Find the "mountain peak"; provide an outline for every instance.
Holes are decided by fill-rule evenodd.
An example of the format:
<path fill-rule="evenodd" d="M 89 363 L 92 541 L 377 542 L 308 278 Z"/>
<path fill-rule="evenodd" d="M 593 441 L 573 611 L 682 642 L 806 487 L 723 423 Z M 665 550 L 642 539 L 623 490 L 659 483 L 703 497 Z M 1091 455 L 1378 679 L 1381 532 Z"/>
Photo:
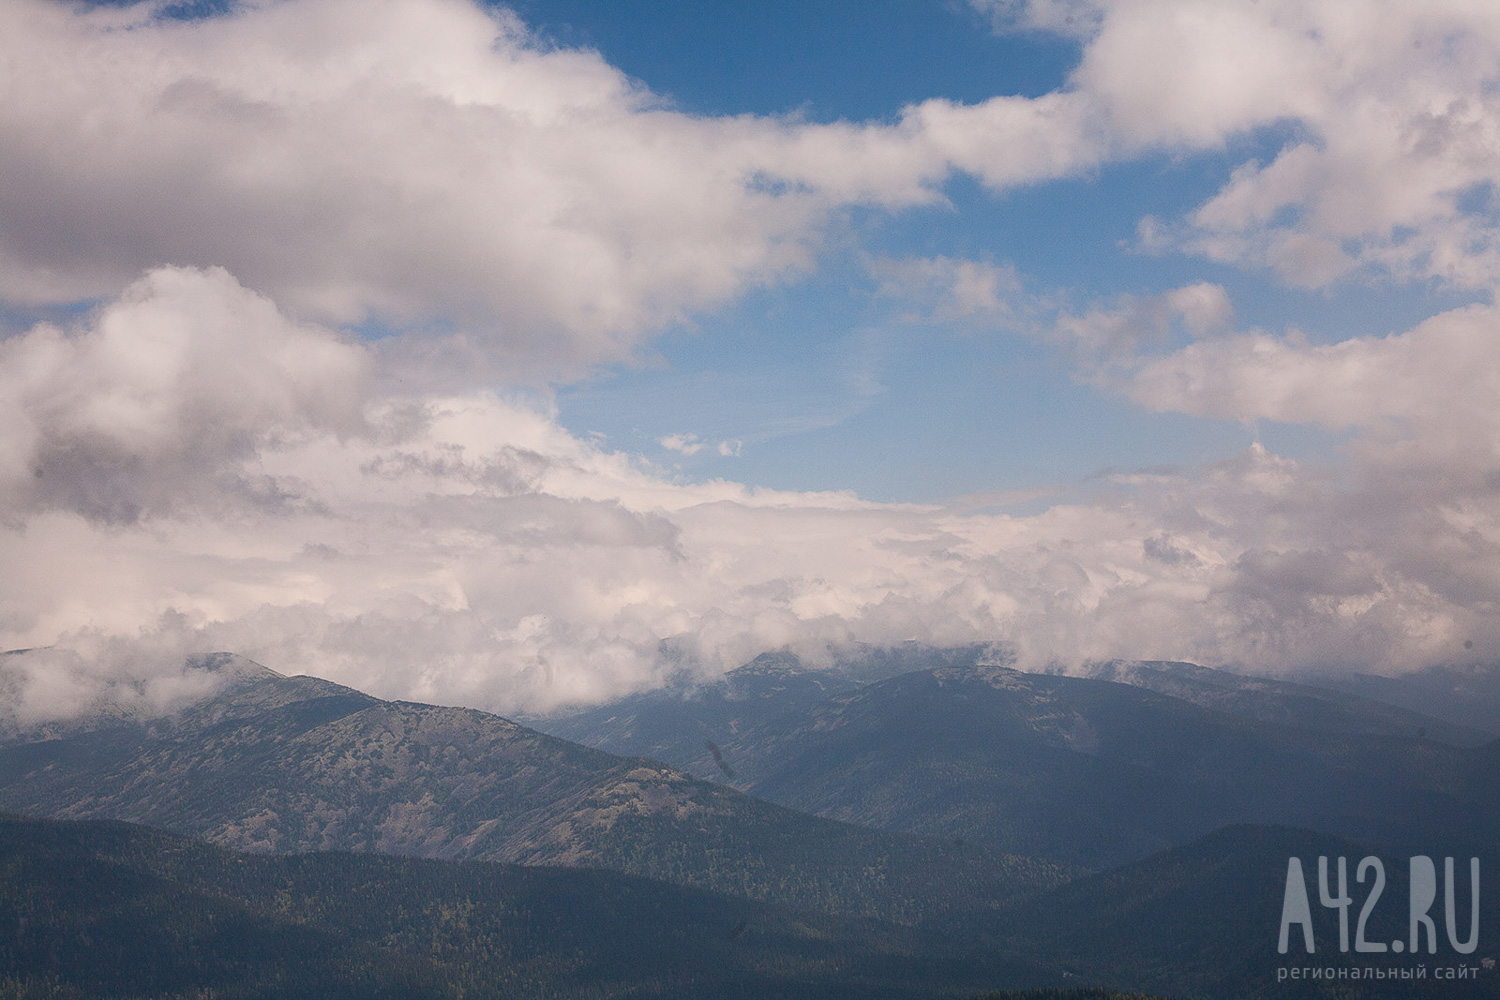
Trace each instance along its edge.
<path fill-rule="evenodd" d="M 187 668 L 219 675 L 232 682 L 252 682 L 277 678 L 283 678 L 287 676 L 246 657 L 232 652 L 220 651 L 188 657 Z"/>

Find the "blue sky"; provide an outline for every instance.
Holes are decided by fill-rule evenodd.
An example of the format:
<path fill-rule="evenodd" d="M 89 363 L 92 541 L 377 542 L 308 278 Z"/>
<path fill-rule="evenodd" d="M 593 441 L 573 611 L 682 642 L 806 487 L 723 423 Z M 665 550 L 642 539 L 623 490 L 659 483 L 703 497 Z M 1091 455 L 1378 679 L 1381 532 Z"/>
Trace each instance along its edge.
<path fill-rule="evenodd" d="M 1029 669 L 1084 670 L 1100 658 L 1174 658 L 1278 674 L 1307 668 L 1393 671 L 1500 654 L 1500 365 L 1494 292 L 1500 273 L 1500 20 L 1490 3 L 1377 0 L 885 0 L 879 3 L 606 3 L 581 0 L 257 0 L 192 5 L 11 0 L 0 12 L 0 462 L 0 646 L 50 648 L 19 682 L 21 713 L 63 716 L 107 692 L 167 704 L 208 682 L 181 666 L 189 653 L 226 649 L 391 696 L 528 711 L 599 701 L 656 685 L 684 663 L 708 677 L 772 648 L 818 664 L 864 645 L 996 643 Z"/>
<path fill-rule="evenodd" d="M 1078 56 L 1078 43 L 1049 34 L 1002 35 L 989 30 L 989 18 L 969 6 L 944 0 L 873 0 L 869 2 L 692 3 L 685 0 L 631 4 L 567 0 L 528 0 L 510 6 L 540 35 L 562 46 L 595 48 L 613 64 L 690 112 L 701 114 L 799 114 L 816 121 L 892 118 L 902 106 L 936 96 L 973 103 L 1003 92 L 1036 96 L 1059 87 Z"/>
<path fill-rule="evenodd" d="M 1211 197 L 1244 161 L 1273 159 L 1289 131 L 1273 124 L 1206 153 L 1160 155 L 997 194 L 960 175 L 943 185 L 943 204 L 893 214 L 854 212 L 813 275 L 699 315 L 659 335 L 641 360 L 558 389 L 559 420 L 578 434 L 594 433 L 689 477 L 724 476 L 783 490 L 849 489 L 876 500 L 938 502 L 973 493 L 1082 488 L 1098 473 L 1150 466 L 1195 464 L 1233 455 L 1258 438 L 1285 455 L 1328 458 L 1338 440 L 1314 427 L 1197 419 L 1144 412 L 1113 394 L 1080 385 L 1054 353 L 1012 331 L 903 321 L 904 306 L 881 297 L 860 263 L 862 257 L 949 256 L 1013 264 L 1029 288 L 1083 308 L 1121 294 L 1147 295 L 1205 279 L 1229 288 L 1241 325 L 1279 331 L 1295 326 L 1316 342 L 1400 332 L 1433 313 L 1477 298 L 1421 282 L 1379 285 L 1364 280 L 1312 290 L 1290 289 L 1264 276 L 1174 253 L 1149 253 L 1138 248 L 1135 228 L 1142 216 L 1176 217 Z M 973 6 L 942 0 L 897 0 L 883 3 L 697 4 L 684 2 L 629 5 L 535 0 L 513 6 L 538 33 L 560 45 L 587 46 L 685 111 L 703 115 L 797 115 L 813 121 L 894 120 L 904 106 L 935 97 L 973 103 L 1002 93 L 1034 97 L 1064 87 L 1082 52 L 1077 40 L 1035 30 L 1004 32 Z M 656 444 L 674 433 L 743 444 L 729 457 L 710 446 L 686 456 Z"/>
<path fill-rule="evenodd" d="M 899 306 L 874 297 L 875 284 L 862 274 L 857 255 L 957 255 L 1026 262 L 1025 275 L 1058 286 L 1121 288 L 1115 272 L 1136 270 L 1117 244 L 1132 237 L 1135 220 L 1118 195 L 1134 178 L 1119 178 L 1106 193 L 1098 181 L 1049 185 L 996 198 L 961 179 L 946 186 L 947 204 L 891 216 L 862 213 L 848 222 L 847 244 L 798 287 L 769 289 L 663 336 L 646 367 L 615 367 L 604 377 L 559 392 L 560 420 L 576 432 L 601 432 L 618 445 L 651 454 L 654 443 L 674 432 L 746 443 L 733 458 L 708 448 L 694 456 L 663 455 L 662 461 L 690 476 L 721 475 L 782 489 L 852 489 L 871 499 L 933 501 L 971 492 L 1063 485 L 1113 463 L 1180 461 L 1204 457 L 1202 433 L 1154 427 L 1118 404 L 1078 390 L 1045 353 L 1011 336 L 902 323 Z M 596 48 L 611 62 L 688 111 L 700 114 L 793 114 L 815 121 L 893 119 L 905 105 L 936 96 L 972 103 L 1000 93 L 1035 96 L 1061 87 L 1079 54 L 1076 42 L 1040 33 L 1000 35 L 980 12 L 958 3 L 902 1 L 870 5 L 833 3 L 751 5 L 534 3 L 515 8 L 546 36 Z"/>

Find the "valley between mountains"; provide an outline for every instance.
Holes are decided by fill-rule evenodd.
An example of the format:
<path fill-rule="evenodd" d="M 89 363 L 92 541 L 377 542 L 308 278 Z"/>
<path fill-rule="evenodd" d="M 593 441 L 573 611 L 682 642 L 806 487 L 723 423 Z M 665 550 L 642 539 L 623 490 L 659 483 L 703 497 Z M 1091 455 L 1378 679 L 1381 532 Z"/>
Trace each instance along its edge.
<path fill-rule="evenodd" d="M 1344 981 L 1278 982 L 1277 937 L 1289 856 L 1383 856 L 1392 869 L 1391 899 L 1405 899 L 1404 859 L 1414 852 L 1480 859 L 1485 874 L 1500 871 L 1500 741 L 1470 712 L 1486 675 L 1427 676 L 1426 714 L 1362 693 L 1168 663 L 1102 663 L 1089 678 L 1019 673 L 982 650 L 907 650 L 817 671 L 769 654 L 710 684 L 682 685 L 565 717 L 512 721 L 478 711 L 381 700 L 322 680 L 285 676 L 227 653 L 205 660 L 219 693 L 168 717 L 136 717 L 114 710 L 36 728 L 9 723 L 0 753 L 0 926 L 17 930 L 0 948 L 0 997 L 294 996 L 741 997 L 967 997 L 998 990 L 1117 988 L 1183 997 L 1500 996 L 1492 970 L 1458 984 Z M 1496 949 L 1496 895 L 1485 881 L 1475 968 Z M 1405 913 L 1389 902 L 1370 919 L 1387 941 L 1403 933 Z M 1338 937 L 1312 888 L 1319 940 Z M 85 941 L 138 957 L 122 966 Z M 1346 967 L 1359 956 L 1335 953 L 1317 959 Z M 309 980 L 352 985 L 309 994 Z"/>

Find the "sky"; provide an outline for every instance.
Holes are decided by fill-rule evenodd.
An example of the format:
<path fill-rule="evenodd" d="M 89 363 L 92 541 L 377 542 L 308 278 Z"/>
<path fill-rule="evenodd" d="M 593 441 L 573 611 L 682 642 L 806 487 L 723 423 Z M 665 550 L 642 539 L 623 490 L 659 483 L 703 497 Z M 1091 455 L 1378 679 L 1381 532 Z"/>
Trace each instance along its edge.
<path fill-rule="evenodd" d="M 993 643 L 1027 669 L 1080 670 L 1104 658 L 1180 659 L 1268 674 L 1337 669 L 1386 673 L 1500 657 L 1500 314 L 1500 8 L 1487 0 L 904 0 L 616 4 L 593 0 L 263 0 L 138 4 L 11 0 L 0 7 L 0 558 L 0 642 L 10 714 L 21 721 L 76 715 L 105 699 L 165 708 L 212 685 L 188 660 L 219 649 L 392 696 L 518 713 L 588 705 L 688 677 L 711 678 L 767 650 L 790 649 L 815 666 L 869 645 Z"/>

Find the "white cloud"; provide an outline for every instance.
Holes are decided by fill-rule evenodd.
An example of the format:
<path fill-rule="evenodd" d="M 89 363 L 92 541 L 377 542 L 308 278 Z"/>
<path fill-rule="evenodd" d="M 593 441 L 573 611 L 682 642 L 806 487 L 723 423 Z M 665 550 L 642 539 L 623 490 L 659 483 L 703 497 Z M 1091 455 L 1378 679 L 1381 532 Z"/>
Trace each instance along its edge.
<path fill-rule="evenodd" d="M 1500 458 L 1500 417 L 1491 402 L 1500 395 L 1500 357 L 1493 348 L 1500 311 L 1493 305 L 1472 305 L 1443 312 L 1404 332 L 1314 344 L 1297 328 L 1280 335 L 1261 330 L 1233 331 L 1234 309 L 1223 287 L 1201 283 L 1150 296 L 1125 295 L 1080 314 L 1035 312 L 1033 331 L 1072 353 L 1080 379 L 1120 392 L 1145 411 L 1177 413 L 1249 424 L 1259 421 L 1315 425 L 1332 431 L 1357 432 L 1356 445 L 1370 458 L 1389 463 L 1419 455 L 1463 464 Z"/>
<path fill-rule="evenodd" d="M 1084 42 L 1082 57 L 1063 93 L 1109 140 L 1101 147 L 1118 159 L 1152 149 L 1221 151 L 1235 139 L 1276 128 L 1284 146 L 1267 162 L 1245 160 L 1219 192 L 1176 225 L 1164 228 L 1151 219 L 1148 247 L 1174 246 L 1227 263 L 1269 268 L 1290 285 L 1323 287 L 1359 269 L 1404 280 L 1434 278 L 1465 288 L 1490 288 L 1500 260 L 1494 182 L 1500 163 L 1500 10 L 1484 0 L 1453 0 L 1416 4 L 1393 0 L 1310 3 L 1294 0 L 1223 3 L 1216 0 L 971 0 L 977 8 L 996 14 L 997 27 L 1045 29 L 1076 36 Z"/>
<path fill-rule="evenodd" d="M 48 723 L 100 716 L 148 718 L 178 710 L 219 692 L 250 665 L 192 656 L 184 645 L 185 634 L 160 629 L 152 635 L 128 640 L 95 634 L 78 634 L 74 648 L 14 650 L 0 656 L 0 735 L 23 733 L 34 737 Z"/>
<path fill-rule="evenodd" d="M 705 442 L 700 441 L 696 434 L 675 433 L 666 436 L 659 440 L 660 447 L 686 455 L 693 455 L 700 451 L 706 446 Z"/>
<path fill-rule="evenodd" d="M 1067 89 L 1039 98 L 920 102 L 891 124 L 812 125 L 789 118 L 700 118 L 665 107 L 591 52 L 540 50 L 515 20 L 454 0 L 286 0 L 188 24 L 33 0 L 0 5 L 0 297 L 12 303 L 107 300 L 73 331 L 40 326 L 0 344 L 0 644 L 54 646 L 14 698 L 31 718 L 74 712 L 127 679 L 162 682 L 143 705 L 171 705 L 185 653 L 224 647 L 381 693 L 511 710 L 606 698 L 655 683 L 673 653 L 710 673 L 782 644 L 812 655 L 840 643 L 1012 641 L 1030 665 L 1118 656 L 1173 657 L 1274 668 L 1342 662 L 1389 670 L 1448 657 L 1465 638 L 1495 656 L 1500 575 L 1492 308 L 1450 312 L 1401 335 L 1320 346 L 1260 332 L 1237 333 L 1224 289 L 1200 283 L 1063 317 L 1046 329 L 1096 379 L 1148 408 L 1232 419 L 1318 423 L 1358 434 L 1350 466 L 1329 473 L 1254 449 L 1206 469 L 1116 478 L 1034 516 L 862 502 L 852 495 L 760 492 L 732 482 L 681 483 L 562 429 L 547 410 L 475 388 L 619 358 L 662 324 L 814 265 L 822 228 L 841 206 L 931 204 L 950 171 L 967 170 L 996 190 L 1072 174 L 1151 151 L 1222 151 L 1247 134 L 1292 136 L 1269 163 L 1242 163 L 1218 194 L 1185 218 L 1143 228 L 1169 244 L 1318 286 L 1363 267 L 1482 288 L 1493 285 L 1497 6 L 1486 3 L 1226 4 L 1195 0 L 1003 5 L 1018 24 L 1073 32 L 1086 48 Z M 1025 295 L 1006 266 L 938 257 L 876 266 L 887 291 L 918 298 L 927 319 L 1035 325 L 1053 306 Z M 364 348 L 329 330 L 373 314 L 402 333 Z M 737 454 L 739 444 L 676 434 L 662 448 Z"/>
<path fill-rule="evenodd" d="M 483 393 L 424 401 L 366 396 L 357 417 L 300 400 L 292 386 L 353 384 L 359 353 L 313 327 L 296 326 L 220 272 L 156 271 L 71 340 L 43 327 L 7 345 L 27 357 L 60 342 L 82 361 L 6 385 L 46 386 L 45 426 L 74 429 L 53 442 L 96 441 L 157 468 L 136 521 L 104 518 L 66 490 L 8 507 L 25 522 L 0 530 L 0 646 L 55 646 L 59 673 L 32 671 L 22 698 L 28 719 L 73 713 L 129 681 L 161 685 L 141 706 L 175 703 L 185 654 L 230 648 L 286 672 L 314 672 L 376 693 L 513 711 L 604 699 L 655 684 L 677 663 L 711 674 L 782 645 L 816 658 L 849 643 L 1010 641 L 1031 667 L 1116 656 L 1177 657 L 1274 669 L 1341 662 L 1391 670 L 1447 656 L 1466 638 L 1481 652 L 1500 648 L 1489 610 L 1500 590 L 1500 504 L 1485 469 L 1441 464 L 1444 479 L 1409 476 L 1385 459 L 1362 458 L 1352 484 L 1255 449 L 1205 470 L 1112 478 L 1104 491 L 1025 517 L 952 507 L 870 504 L 849 495 L 755 491 L 733 482 L 678 483 L 561 429 L 549 413 Z M 1438 406 L 1419 403 L 1426 363 L 1463 346 L 1448 373 L 1474 390 L 1482 337 L 1490 318 L 1470 310 L 1385 341 L 1358 342 L 1345 419 L 1404 416 L 1422 429 Z M 144 366 L 91 364 L 120 332 L 190 330 L 213 345 L 213 331 L 234 323 L 245 392 L 180 347 L 141 356 Z M 1242 398 L 1233 413 L 1308 419 L 1313 395 L 1248 396 L 1231 386 L 1177 401 Z M 257 378 L 288 345 L 326 350 L 331 367 Z M 164 386 L 150 419 L 98 418 L 97 402 L 123 414 L 138 385 Z M 253 474 L 297 503 L 265 505 L 214 485 Z M 1218 293 L 1195 287 L 1164 297 L 1186 315 L 1222 316 Z M 1224 335 L 1167 355 L 1182 364 L 1205 349 L 1256 360 L 1255 345 Z M 11 441 L 44 395 L 9 396 Z M 167 502 L 167 491 L 215 501 Z"/>
<path fill-rule="evenodd" d="M 1312 345 L 1296 334 L 1280 337 L 1264 333 L 1249 333 L 1191 344 L 1167 355 L 1142 361 L 1127 383 L 1131 398 L 1147 409 L 1239 420 L 1271 420 L 1288 423 L 1313 423 L 1334 429 L 1383 427 L 1396 421 L 1408 425 L 1402 433 L 1432 446 L 1465 445 L 1500 450 L 1500 414 L 1493 402 L 1500 397 L 1500 358 L 1496 351 L 1495 333 L 1500 316 L 1494 306 L 1473 306 L 1440 314 L 1408 332 L 1382 337 L 1357 337 L 1330 344 Z"/>
<path fill-rule="evenodd" d="M 811 124 L 788 118 L 703 118 L 674 111 L 591 52 L 538 47 L 515 17 L 459 0 L 289 0 L 240 4 L 232 15 L 185 22 L 153 20 L 147 6 L 124 12 L 37 0 L 15 0 L 0 7 L 0 55 L 8 67 L 0 98 L 0 298 L 36 304 L 112 295 L 144 269 L 159 264 L 222 266 L 296 316 L 342 325 L 372 317 L 399 329 L 438 330 L 458 324 L 459 337 L 438 349 L 397 341 L 395 355 L 437 363 L 450 373 L 480 364 L 471 386 L 500 371 L 551 376 L 622 356 L 656 327 L 811 267 L 828 213 L 850 203 L 895 207 L 937 200 L 936 187 L 956 164 L 1001 187 L 1069 173 L 1098 159 L 1078 101 L 1065 94 L 1032 101 L 1004 97 L 969 108 L 934 100 L 907 110 L 897 125 Z"/>
<path fill-rule="evenodd" d="M 111 293 L 148 263 L 220 265 L 299 314 L 329 322 L 355 322 L 372 313 L 395 325 L 458 322 L 513 365 L 543 359 L 554 366 L 620 356 L 645 329 L 806 265 L 811 234 L 827 201 L 808 191 L 773 192 L 753 181 L 776 145 L 795 140 L 795 130 L 770 122 L 698 119 L 668 111 L 593 53 L 535 49 L 518 21 L 457 0 L 309 0 L 245 5 L 237 15 L 178 24 L 141 18 L 126 31 L 113 27 L 119 16 L 41 0 L 19 0 L 0 11 L 0 43 L 10 66 L 0 107 L 0 171 L 8 178 L 0 202 L 0 293 L 14 302 L 58 301 Z"/>
<path fill-rule="evenodd" d="M 309 434 L 360 432 L 368 363 L 363 351 L 321 330 L 287 321 L 271 302 L 240 287 L 227 272 L 165 268 L 151 272 L 72 334 L 47 324 L 0 344 L 0 509 L 8 519 L 47 509 L 69 510 L 103 522 L 132 522 L 142 515 L 208 503 L 250 503 L 279 506 L 295 502 L 297 496 L 240 463 L 261 451 Z"/>
<path fill-rule="evenodd" d="M 15 0 L 0 9 L 0 48 L 9 67 L 0 98 L 0 297 L 31 304 L 109 295 L 155 264 L 221 266 L 295 315 L 340 324 L 373 316 L 399 328 L 435 330 L 456 322 L 461 335 L 438 351 L 398 340 L 393 353 L 487 380 L 500 371 L 553 375 L 624 355 L 659 326 L 814 266 L 822 228 L 837 207 L 865 202 L 891 208 L 934 201 L 951 170 L 968 171 L 996 190 L 1078 173 L 1151 150 L 1220 150 L 1233 138 L 1281 125 L 1294 137 L 1270 163 L 1245 162 L 1216 196 L 1164 232 L 1172 244 L 1228 262 L 1271 267 L 1293 284 L 1323 285 L 1361 266 L 1481 287 L 1495 274 L 1496 83 L 1500 81 L 1500 15 L 1486 2 L 1220 3 L 1209 0 L 1112 0 L 1096 3 L 979 3 L 1011 24 L 1075 31 L 1084 39 L 1083 58 L 1064 90 L 1033 99 L 1002 95 L 970 106 L 934 99 L 905 108 L 896 124 L 810 124 L 787 118 L 700 118 L 671 110 L 591 52 L 540 49 L 513 16 L 487 13 L 464 0 L 291 0 L 240 5 L 235 15 L 180 23 L 37 0 Z"/>
<path fill-rule="evenodd" d="M 1204 282 L 1171 290 L 1166 297 L 1167 303 L 1180 317 L 1187 330 L 1193 335 L 1200 336 L 1229 328 L 1234 322 L 1234 310 L 1227 293 L 1221 286 Z"/>

